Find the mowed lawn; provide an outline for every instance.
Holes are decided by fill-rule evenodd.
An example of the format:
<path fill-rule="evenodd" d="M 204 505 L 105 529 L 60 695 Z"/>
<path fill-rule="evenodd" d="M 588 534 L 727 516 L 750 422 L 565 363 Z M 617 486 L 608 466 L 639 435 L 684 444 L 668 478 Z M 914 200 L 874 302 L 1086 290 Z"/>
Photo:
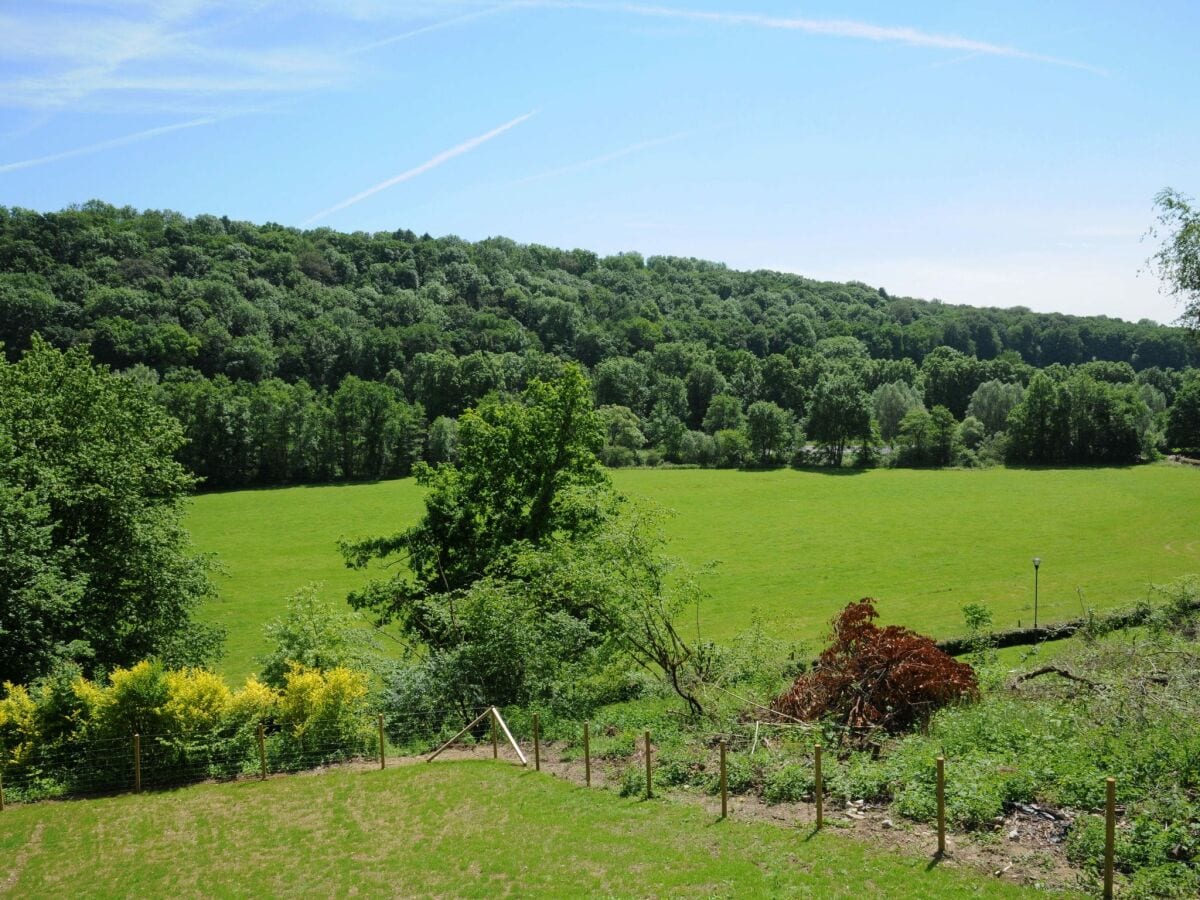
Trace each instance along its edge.
<path fill-rule="evenodd" d="M 735 820 L 720 822 L 696 807 L 618 798 L 614 793 L 586 789 L 502 762 L 447 762 L 368 772 L 343 772 L 189 788 L 171 792 L 13 807 L 0 816 L 0 893 L 15 896 L 349 896 L 624 896 L 1015 897 L 1033 893 L 980 875 L 929 866 L 927 859 L 886 854 L 844 837 Z"/>
<path fill-rule="evenodd" d="M 624 470 L 613 473 L 618 488 L 675 512 L 664 524 L 671 552 L 693 564 L 719 563 L 705 582 L 711 596 L 701 608 L 703 636 L 726 640 L 746 628 L 756 613 L 778 639 L 816 643 L 841 605 L 864 596 L 877 597 L 884 618 L 944 637 L 962 631 L 962 605 L 977 601 L 991 608 L 999 627 L 1033 622 L 1033 556 L 1041 556 L 1039 620 L 1047 622 L 1079 615 L 1082 603 L 1104 608 L 1145 596 L 1148 584 L 1200 571 L 1200 471 L 1165 464 L 1122 469 L 996 469 L 973 471 L 878 470 L 832 474 L 794 471 Z M 285 596 L 306 582 L 321 581 L 328 596 L 342 597 L 365 577 L 343 566 L 334 541 L 393 531 L 417 519 L 422 508 L 419 488 L 410 480 L 363 485 L 236 492 L 197 497 L 187 523 L 199 548 L 215 553 L 228 572 L 219 579 L 221 597 L 205 614 L 230 628 L 226 671 L 238 677 L 255 669 L 254 657 L 263 652 L 262 624 L 280 612 Z"/>

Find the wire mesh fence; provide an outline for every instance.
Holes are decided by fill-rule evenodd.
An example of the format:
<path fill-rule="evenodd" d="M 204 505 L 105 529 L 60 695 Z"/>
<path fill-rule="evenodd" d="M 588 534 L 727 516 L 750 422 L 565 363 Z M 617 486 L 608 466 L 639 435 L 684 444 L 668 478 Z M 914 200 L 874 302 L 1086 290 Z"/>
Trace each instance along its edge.
<path fill-rule="evenodd" d="M 621 760 L 626 777 L 635 772 L 634 792 L 652 798 L 656 782 L 674 784 L 679 772 L 662 759 L 650 729 L 638 730 L 629 746 L 616 742 L 596 748 L 590 723 L 540 712 L 480 706 L 444 710 L 355 715 L 297 725 L 263 722 L 222 731 L 81 736 L 35 747 L 0 748 L 0 810 L 7 804 L 55 798 L 169 789 L 209 781 L 230 781 L 355 764 L 386 767 L 389 757 L 432 758 L 453 745 L 475 751 L 490 744 L 494 758 L 513 749 L 520 762 L 538 770 L 549 760 L 550 735 L 557 746 L 555 765 L 570 762 L 583 771 L 584 784 L 592 786 L 595 762 Z M 704 770 L 703 782 L 709 793 L 720 796 L 721 818 L 728 816 L 730 795 L 738 791 L 736 765 L 754 757 L 765 731 L 794 728 L 815 738 L 802 765 L 810 770 L 806 798 L 815 805 L 814 827 L 823 827 L 826 791 L 820 738 L 809 725 L 742 720 L 726 730 L 688 735 L 692 745 L 702 749 L 686 765 Z M 946 763 L 940 755 L 936 760 L 937 856 L 946 854 Z M 1105 846 L 1106 896 L 1110 896 L 1115 812 L 1112 779 L 1108 779 L 1107 832 Z"/>
<path fill-rule="evenodd" d="M 177 787 L 207 781 L 225 781 L 303 771 L 357 762 L 381 763 L 389 755 L 426 753 L 449 735 L 450 723 L 459 723 L 463 715 L 478 715 L 485 707 L 442 711 L 431 719 L 428 711 L 346 716 L 301 724 L 266 722 L 188 732 L 139 732 L 122 735 L 72 734 L 61 738 L 0 749 L 0 798 L 7 804 L 65 797 L 77 797 Z M 465 735 L 464 741 L 476 740 L 479 735 Z"/>

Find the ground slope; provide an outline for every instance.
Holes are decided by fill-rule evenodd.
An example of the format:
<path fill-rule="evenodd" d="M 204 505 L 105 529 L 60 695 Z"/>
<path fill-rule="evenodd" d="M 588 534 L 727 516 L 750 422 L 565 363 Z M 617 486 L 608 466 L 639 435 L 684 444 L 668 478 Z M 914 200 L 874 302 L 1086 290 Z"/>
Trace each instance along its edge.
<path fill-rule="evenodd" d="M 878 853 L 853 840 L 757 823 L 716 820 L 698 808 L 622 799 L 608 792 L 584 790 L 548 775 L 524 771 L 508 762 L 439 762 L 371 772 L 343 771 L 103 799 L 13 807 L 0 816 L 0 895 L 167 896 L 393 895 L 492 896 L 507 894 L 554 896 L 619 896 L 1010 897 L 1028 893 L 985 877 L 931 866 L 929 860 Z"/>

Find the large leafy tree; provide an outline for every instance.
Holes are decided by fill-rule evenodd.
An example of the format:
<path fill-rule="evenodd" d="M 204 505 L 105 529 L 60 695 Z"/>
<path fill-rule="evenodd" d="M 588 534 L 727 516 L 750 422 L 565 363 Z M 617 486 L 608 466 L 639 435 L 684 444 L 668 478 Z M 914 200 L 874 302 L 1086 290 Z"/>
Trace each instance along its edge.
<path fill-rule="evenodd" d="M 1167 187 L 1156 196 L 1155 203 L 1158 210 L 1157 227 L 1150 232 L 1153 237 L 1162 234 L 1163 243 L 1158 252 L 1151 258 L 1150 263 L 1162 280 L 1164 289 L 1183 304 L 1183 322 L 1193 328 L 1200 327 L 1200 208 L 1195 207 L 1193 199 Z"/>
<path fill-rule="evenodd" d="M 884 441 L 892 441 L 898 433 L 900 424 L 907 414 L 914 409 L 924 409 L 920 394 L 910 385 L 902 380 L 880 384 L 870 395 L 875 419 L 879 427 L 881 436 Z"/>
<path fill-rule="evenodd" d="M 505 576 L 518 549 L 538 546 L 559 534 L 582 535 L 598 527 L 615 502 L 615 494 L 597 456 L 603 445 L 603 427 L 592 407 L 589 385 L 579 368 L 567 367 L 557 381 L 532 381 L 518 402 L 491 395 L 458 419 L 458 463 L 417 467 L 417 479 L 427 490 L 425 514 L 415 526 L 397 534 L 342 545 L 348 564 L 364 568 L 372 559 L 406 558 L 409 571 L 376 581 L 350 596 L 353 606 L 372 610 L 381 622 L 396 621 L 432 646 L 445 645 L 456 641 L 455 595 L 486 576 Z"/>
<path fill-rule="evenodd" d="M 1008 383 L 993 379 L 979 385 L 972 395 L 967 408 L 968 415 L 973 416 L 979 420 L 990 435 L 1006 428 L 1009 414 L 1022 398 L 1025 391 L 1019 383 Z"/>
<path fill-rule="evenodd" d="M 781 460 L 791 445 L 794 427 L 791 415 L 788 411 L 769 401 L 758 401 L 750 406 L 747 416 L 747 435 L 751 450 L 759 464 L 766 465 Z"/>
<path fill-rule="evenodd" d="M 827 460 L 831 465 L 840 466 L 847 446 L 854 441 L 868 441 L 871 434 L 871 413 L 869 397 L 851 374 L 828 374 L 821 377 L 813 393 L 805 430 L 810 439 L 824 446 Z"/>
<path fill-rule="evenodd" d="M 1168 412 L 1167 421 L 1167 441 L 1170 446 L 1192 452 L 1200 450 L 1200 378 L 1194 377 L 1185 384 L 1175 397 L 1175 401 Z"/>
<path fill-rule="evenodd" d="M 641 516 L 618 497 L 598 459 L 605 435 L 601 418 L 592 408 L 590 387 L 580 370 L 568 366 L 554 382 L 533 381 L 517 400 L 491 396 L 459 419 L 458 462 L 418 468 L 418 477 L 428 489 L 425 514 L 416 525 L 396 535 L 343 545 L 348 564 L 361 567 L 373 560 L 407 561 L 407 571 L 373 583 L 350 597 L 353 606 L 370 609 L 381 622 L 393 621 L 428 649 L 423 662 L 398 674 L 392 693 L 414 700 L 413 685 L 427 685 L 416 693 L 444 704 L 557 702 L 613 656 L 662 673 L 694 712 L 699 710 L 688 673 L 693 649 L 673 627 L 676 614 L 697 596 L 692 581 L 659 552 L 661 540 Z"/>
<path fill-rule="evenodd" d="M 180 426 L 157 405 L 146 386 L 93 366 L 85 350 L 59 352 L 35 337 L 30 350 L 16 363 L 0 362 L 0 547 L 5 565 L 0 585 L 0 680 L 26 681 L 46 673 L 59 660 L 75 662 L 92 672 L 158 655 L 174 663 L 200 663 L 215 656 L 220 635 L 193 622 L 192 613 L 211 591 L 206 562 L 193 553 L 181 524 L 182 504 L 195 481 L 173 457 L 183 441 Z"/>

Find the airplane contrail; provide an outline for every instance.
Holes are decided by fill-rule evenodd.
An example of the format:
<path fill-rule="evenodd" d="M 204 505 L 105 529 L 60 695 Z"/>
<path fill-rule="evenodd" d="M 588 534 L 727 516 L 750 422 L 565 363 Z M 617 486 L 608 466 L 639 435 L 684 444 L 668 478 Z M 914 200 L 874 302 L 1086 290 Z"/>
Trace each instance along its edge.
<path fill-rule="evenodd" d="M 536 109 L 515 118 L 485 133 L 472 138 L 437 154 L 425 162 L 415 167 L 377 184 L 309 217 L 302 223 L 307 225 L 359 202 L 383 190 L 416 177 L 491 140 L 527 120 L 535 114 Z"/>
<path fill-rule="evenodd" d="M 179 130 L 187 129 L 214 124 L 220 120 L 215 117 L 204 117 L 176 124 L 156 127 L 115 138 L 56 153 L 0 165 L 0 174 L 36 166 L 65 159 L 94 153 L 123 146 Z"/>

